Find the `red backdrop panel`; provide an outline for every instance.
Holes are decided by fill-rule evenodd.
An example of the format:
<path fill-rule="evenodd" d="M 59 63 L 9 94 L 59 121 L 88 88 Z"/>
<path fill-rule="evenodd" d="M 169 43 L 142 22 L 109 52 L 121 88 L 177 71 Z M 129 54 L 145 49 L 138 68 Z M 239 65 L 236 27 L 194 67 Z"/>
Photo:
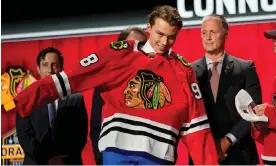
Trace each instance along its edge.
<path fill-rule="evenodd" d="M 96 50 L 103 45 L 116 40 L 118 35 L 116 33 L 111 35 L 104 35 L 83 37 L 79 37 L 59 39 L 29 41 L 2 43 L 1 72 L 3 73 L 7 67 L 16 66 L 21 66 L 34 72 L 36 78 L 40 78 L 36 70 L 36 56 L 40 50 L 49 46 L 57 47 L 63 53 L 65 61 L 65 68 L 69 68 L 75 65 L 83 57 Z M 226 51 L 235 56 L 254 61 L 261 82 L 263 98 L 263 102 L 271 102 L 271 84 L 273 79 L 276 74 L 275 66 L 276 62 L 276 56 L 273 55 L 272 42 L 271 40 L 266 40 L 263 34 L 264 31 L 275 28 L 275 23 L 260 23 L 258 24 L 232 25 L 230 28 L 229 35 L 226 45 Z M 204 52 L 201 44 L 200 33 L 200 28 L 193 28 L 189 29 L 182 29 L 173 48 L 191 62 L 203 56 Z M 1 134 L 3 134 L 15 127 L 15 111 L 13 110 L 5 112 L 2 106 L 1 117 Z M 88 137 L 88 141 L 83 151 L 84 164 L 95 164 L 90 140 Z M 180 142 L 178 149 L 179 156 L 177 164 L 187 164 L 187 152 L 184 145 Z M 85 100 L 88 115 L 90 120 L 93 90 L 83 92 Z M 259 149 L 261 153 L 262 147 L 258 145 Z"/>

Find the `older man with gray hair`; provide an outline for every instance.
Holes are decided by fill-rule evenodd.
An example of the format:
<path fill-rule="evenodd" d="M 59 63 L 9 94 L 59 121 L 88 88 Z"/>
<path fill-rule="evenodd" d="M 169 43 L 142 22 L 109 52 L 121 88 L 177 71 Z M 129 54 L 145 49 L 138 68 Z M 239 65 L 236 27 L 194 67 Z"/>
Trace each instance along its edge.
<path fill-rule="evenodd" d="M 228 24 L 225 18 L 220 15 L 212 14 L 203 18 L 203 22 L 201 28 L 201 34 L 202 44 L 206 54 L 198 60 L 192 63 L 192 66 L 195 71 L 206 109 L 207 115 L 209 119 L 211 130 L 216 143 L 220 164 L 225 165 L 236 165 L 258 164 L 258 156 L 254 140 L 250 137 L 250 123 L 240 117 L 235 107 L 235 97 L 239 90 L 244 89 L 251 95 L 255 103 L 260 104 L 262 99 L 259 79 L 253 62 L 244 60 L 231 55 L 225 51 L 225 43 L 229 35 Z"/>

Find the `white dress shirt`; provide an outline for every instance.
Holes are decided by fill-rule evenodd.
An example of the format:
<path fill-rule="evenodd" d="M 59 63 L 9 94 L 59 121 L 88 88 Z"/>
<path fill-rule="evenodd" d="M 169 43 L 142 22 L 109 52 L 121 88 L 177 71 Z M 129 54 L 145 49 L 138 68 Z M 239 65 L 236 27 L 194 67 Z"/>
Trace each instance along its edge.
<path fill-rule="evenodd" d="M 57 113 L 58 107 L 58 99 L 56 99 L 55 102 L 55 107 Z"/>
<path fill-rule="evenodd" d="M 217 70 L 220 76 L 222 67 L 223 64 L 223 62 L 225 55 L 225 51 L 224 53 L 219 59 L 217 62 L 219 62 L 217 66 Z M 205 55 L 206 59 L 206 62 L 208 71 L 212 69 L 214 61 L 211 60 L 211 59 L 206 56 Z"/>
<path fill-rule="evenodd" d="M 146 54 L 151 53 L 156 53 L 156 52 L 151 45 L 149 41 L 149 39 L 145 44 L 142 49 Z M 170 54 L 172 50 L 171 47 L 168 52 L 168 54 Z"/>
<path fill-rule="evenodd" d="M 149 39 L 145 44 L 142 49 L 146 54 L 151 53 L 155 53 L 155 51 L 152 47 L 149 42 Z"/>
<path fill-rule="evenodd" d="M 54 103 L 56 114 L 57 116 L 58 106 L 58 99 L 56 99 Z M 50 120 L 51 117 L 49 115 L 49 125 L 51 122 L 51 118 Z M 56 116 L 55 115 L 55 117 L 56 117 Z"/>

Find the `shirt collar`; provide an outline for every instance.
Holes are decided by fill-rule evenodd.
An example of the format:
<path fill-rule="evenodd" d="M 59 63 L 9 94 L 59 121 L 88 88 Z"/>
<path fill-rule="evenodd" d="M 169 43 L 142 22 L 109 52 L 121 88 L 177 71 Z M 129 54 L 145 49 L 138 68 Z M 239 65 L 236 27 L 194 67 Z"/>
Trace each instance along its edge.
<path fill-rule="evenodd" d="M 206 64 L 209 65 L 213 63 L 213 61 L 209 58 L 206 56 L 205 55 L 206 59 Z M 225 50 L 223 54 L 219 59 L 218 62 L 222 63 L 224 59 L 225 55 Z"/>
<path fill-rule="evenodd" d="M 144 45 L 142 49 L 146 54 L 152 53 L 156 53 L 156 52 L 150 44 L 149 39 Z M 169 49 L 168 54 L 169 56 L 171 54 L 172 50 L 173 49 Z"/>
<path fill-rule="evenodd" d="M 146 54 L 151 53 L 155 53 L 155 51 L 152 47 L 149 42 L 149 39 L 145 44 L 142 49 Z"/>

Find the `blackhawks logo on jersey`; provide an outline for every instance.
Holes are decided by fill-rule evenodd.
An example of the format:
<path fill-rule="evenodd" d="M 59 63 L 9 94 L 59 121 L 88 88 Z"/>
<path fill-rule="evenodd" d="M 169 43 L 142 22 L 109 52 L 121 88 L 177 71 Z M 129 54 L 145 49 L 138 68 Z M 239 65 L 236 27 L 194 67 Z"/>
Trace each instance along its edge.
<path fill-rule="evenodd" d="M 126 49 L 129 47 L 128 43 L 125 41 L 119 41 L 115 42 L 112 42 L 110 45 L 111 48 L 115 50 L 119 50 Z"/>
<path fill-rule="evenodd" d="M 164 106 L 166 102 L 170 103 L 173 101 L 172 100 L 169 89 L 167 87 L 164 83 L 164 81 L 162 77 L 157 75 L 151 71 L 147 70 L 139 70 L 136 76 L 129 81 L 127 86 L 124 91 L 125 101 L 125 105 L 132 108 L 138 108 L 155 109 L 164 107 Z"/>

